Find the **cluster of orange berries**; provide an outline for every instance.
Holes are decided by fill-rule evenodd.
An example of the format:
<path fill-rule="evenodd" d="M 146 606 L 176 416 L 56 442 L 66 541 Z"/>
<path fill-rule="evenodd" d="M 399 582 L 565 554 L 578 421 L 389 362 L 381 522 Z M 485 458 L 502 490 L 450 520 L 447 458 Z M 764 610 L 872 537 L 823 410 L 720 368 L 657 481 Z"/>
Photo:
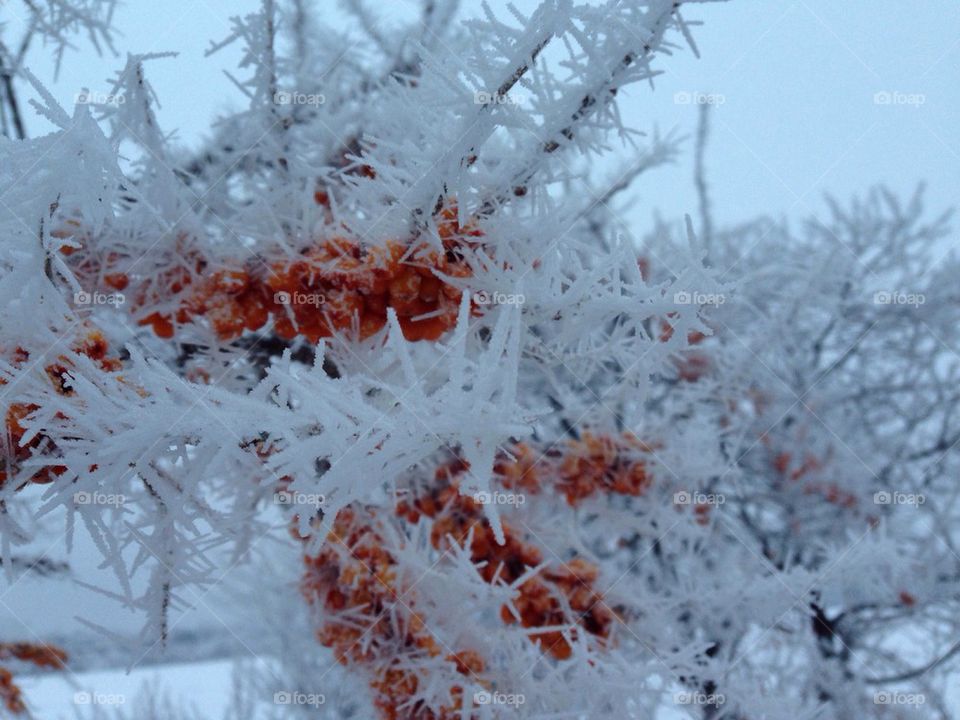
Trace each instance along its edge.
<path fill-rule="evenodd" d="M 62 650 L 54 646 L 28 643 L 0 643 L 0 660 L 15 659 L 32 664 L 40 668 L 61 669 L 66 666 L 67 654 Z M 11 714 L 17 715 L 26 714 L 27 708 L 22 698 L 21 690 L 13 681 L 13 674 L 6 667 L 0 667 L 0 701 Z"/>
<path fill-rule="evenodd" d="M 78 276 L 121 293 L 133 284 L 131 307 L 147 313 L 139 322 L 164 338 L 172 338 L 178 326 L 206 317 L 220 341 L 236 339 L 246 330 L 261 330 L 272 318 L 276 334 L 285 340 L 300 336 L 314 343 L 337 332 L 355 331 L 364 339 L 385 327 L 388 307 L 394 310 L 407 340 L 435 340 L 456 323 L 462 290 L 440 278 L 465 278 L 473 274 L 462 253 L 483 234 L 472 220 L 460 224 L 456 202 L 449 199 L 435 215 L 440 243 L 439 248 L 419 240 L 391 241 L 382 246 L 365 247 L 353 238 L 335 236 L 305 248 L 298 257 L 268 263 L 258 258 L 214 270 L 209 261 L 184 233 L 177 237 L 174 252 L 178 264 L 149 277 L 133 279 L 124 268 L 131 261 L 115 251 L 103 256 L 69 246 L 61 248 Z M 70 218 L 51 233 L 56 237 L 90 244 L 80 221 Z M 316 192 L 316 203 L 329 208 L 329 198 L 325 192 Z M 150 309 L 171 300 L 176 305 L 170 312 Z"/>
<path fill-rule="evenodd" d="M 5 413 L 5 442 L 2 447 L 2 465 L 0 469 L 0 488 L 4 485 L 8 477 L 16 473 L 21 463 L 35 454 L 55 455 L 57 450 L 52 441 L 41 432 L 24 445 L 23 440 L 26 430 L 21 424 L 22 420 L 38 409 L 37 404 L 13 402 L 8 404 Z M 115 372 L 121 368 L 122 362 L 117 358 L 110 356 L 108 342 L 98 330 L 87 330 L 73 346 L 74 352 L 85 355 L 95 361 L 104 371 Z M 71 360 L 61 355 L 55 362 L 45 366 L 45 371 L 56 392 L 66 397 L 74 394 L 65 376 L 71 369 Z M 66 471 L 65 466 L 46 466 L 37 471 L 27 482 L 41 484 L 48 483 Z M 11 363 L 14 367 L 22 367 L 30 358 L 30 353 L 19 347 L 12 352 Z M 5 385 L 6 381 L 0 377 L 0 385 Z"/>
<path fill-rule="evenodd" d="M 530 445 L 519 442 L 499 457 L 493 470 L 504 487 L 535 495 L 551 485 L 572 506 L 601 492 L 639 497 L 651 484 L 648 456 L 653 447 L 630 434 L 618 436 L 584 433 L 582 437 L 540 452 Z M 513 583 L 544 560 L 538 547 L 521 539 L 508 523 L 503 523 L 504 543 L 499 544 L 479 502 L 460 493 L 456 478 L 470 468 L 459 458 L 437 469 L 434 485 L 422 497 L 399 503 L 398 512 L 413 524 L 423 516 L 432 519 L 431 542 L 436 549 L 445 549 L 451 541 L 462 547 L 470 542 L 471 559 L 487 582 Z M 596 638 L 607 640 L 616 617 L 594 588 L 599 576 L 597 567 L 579 557 L 544 569 L 521 584 L 511 606 L 501 607 L 501 618 L 508 623 L 518 622 L 525 628 L 579 626 Z M 529 635 L 543 650 L 560 661 L 572 656 L 573 628 L 567 634 L 554 630 Z M 575 615 L 572 623 L 566 607 Z"/>
<path fill-rule="evenodd" d="M 504 605 L 500 611 L 501 619 L 507 624 L 518 623 L 524 628 L 569 627 L 567 636 L 559 630 L 531 633 L 529 637 L 546 653 L 561 661 L 572 656 L 572 647 L 567 639 L 575 637 L 577 625 L 598 638 L 608 638 L 615 617 L 593 586 L 598 577 L 597 568 L 580 558 L 554 566 L 549 566 L 521 583 L 511 605 Z M 531 543 L 523 541 L 508 523 L 503 523 L 504 543 L 500 545 L 481 505 L 472 498 L 461 494 L 456 484 L 451 482 L 410 503 L 402 502 L 397 511 L 413 524 L 423 517 L 433 520 L 430 539 L 435 549 L 446 550 L 453 544 L 463 548 L 469 543 L 471 561 L 487 583 L 514 583 L 530 570 L 544 562 L 541 550 Z M 574 618 L 565 610 L 568 606 Z"/>
<path fill-rule="evenodd" d="M 349 507 L 340 511 L 321 551 L 315 556 L 305 555 L 305 572 L 300 588 L 311 605 L 319 605 L 331 616 L 318 631 L 319 642 L 333 650 L 338 661 L 344 664 L 362 664 L 375 669 L 370 684 L 374 692 L 374 702 L 385 719 L 415 718 L 422 720 L 451 720 L 462 717 L 463 688 L 455 685 L 450 690 L 450 704 L 437 710 L 421 706 L 413 698 L 430 680 L 401 665 L 401 657 L 412 655 L 434 658 L 441 656 L 441 649 L 420 616 L 410 608 L 412 598 L 403 603 L 398 587 L 396 561 L 384 548 L 383 539 L 372 526 L 373 517 L 365 517 L 355 508 Z M 484 662 L 475 652 L 466 651 L 445 656 L 462 676 L 483 672 Z M 338 623 L 334 618 L 336 613 L 346 613 L 347 621 Z"/>
<path fill-rule="evenodd" d="M 429 681 L 399 663 L 402 656 L 444 657 L 461 674 L 483 684 L 484 659 L 471 649 L 445 655 L 421 616 L 411 609 L 416 599 L 404 598 L 397 575 L 397 561 L 385 547 L 382 536 L 376 529 L 376 509 L 350 506 L 340 511 L 319 553 L 304 555 L 305 570 L 301 588 L 310 605 L 324 608 L 326 618 L 317 635 L 322 644 L 332 649 L 339 662 L 370 667 L 376 704 L 384 718 L 441 720 L 463 716 L 463 687 L 454 683 L 449 690 L 449 703 L 438 710 L 421 706 L 415 698 Z M 567 660 L 580 630 L 606 644 L 617 618 L 596 588 L 599 569 L 581 557 L 543 567 L 543 552 L 504 522 L 504 542 L 499 544 L 480 502 L 459 492 L 458 478 L 470 468 L 457 457 L 439 467 L 427 489 L 397 503 L 396 513 L 411 524 L 429 520 L 431 545 L 440 551 L 469 545 L 470 559 L 487 583 L 515 583 L 534 568 L 542 568 L 521 583 L 510 603 L 499 610 L 502 622 L 529 628 L 551 628 L 529 634 L 531 641 L 556 660 Z M 551 485 L 572 505 L 600 492 L 639 496 L 650 484 L 646 454 L 651 447 L 633 437 L 588 434 L 539 455 L 532 445 L 517 444 L 498 458 L 495 471 L 503 486 L 537 494 Z"/>
<path fill-rule="evenodd" d="M 639 496 L 651 485 L 650 454 L 656 447 L 627 432 L 619 436 L 584 432 L 579 439 L 571 439 L 540 452 L 530 445 L 518 443 L 511 447 L 509 455 L 505 453 L 498 457 L 494 471 L 508 489 L 518 489 L 534 494 L 540 492 L 548 483 L 560 492 L 571 506 L 599 493 Z"/>
<path fill-rule="evenodd" d="M 337 236 L 305 249 L 297 259 L 265 264 L 256 261 L 202 275 L 208 268 L 203 260 L 195 261 L 197 279 L 185 268 L 179 268 L 168 280 L 171 294 L 184 293 L 173 313 L 153 312 L 140 321 L 162 337 L 172 337 L 176 326 L 200 317 L 206 317 L 220 340 L 229 340 L 265 326 L 272 317 L 276 334 L 288 340 L 300 336 L 314 342 L 337 332 L 356 330 L 362 339 L 373 335 L 386 325 L 388 307 L 394 311 L 407 340 L 435 340 L 455 324 L 462 291 L 440 278 L 468 278 L 472 272 L 461 252 L 471 238 L 482 234 L 472 224 L 460 225 L 455 205 L 449 205 L 438 214 L 438 229 L 443 249 L 432 248 L 425 243 L 390 242 L 381 247 L 366 248 L 352 239 Z M 113 287 L 126 286 L 126 276 L 113 274 Z"/>

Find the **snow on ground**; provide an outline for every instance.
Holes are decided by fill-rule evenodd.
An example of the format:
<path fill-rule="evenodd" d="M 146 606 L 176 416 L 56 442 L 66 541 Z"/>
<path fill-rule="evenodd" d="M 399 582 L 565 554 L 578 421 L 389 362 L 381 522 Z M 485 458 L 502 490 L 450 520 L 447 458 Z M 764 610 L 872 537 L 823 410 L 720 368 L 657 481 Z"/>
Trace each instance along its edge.
<path fill-rule="evenodd" d="M 18 681 L 35 717 L 45 720 L 74 720 L 78 717 L 88 717 L 96 710 L 109 711 L 119 709 L 135 717 L 149 695 L 170 700 L 174 705 L 192 709 L 202 720 L 219 720 L 227 711 L 233 692 L 232 675 L 236 660 L 230 658 L 200 662 L 157 665 L 135 670 L 128 674 L 119 668 L 69 674 L 55 673 L 19 677 Z M 672 708 L 668 704 L 657 713 L 656 720 L 687 720 L 698 715 L 684 704 Z M 960 685 L 948 693 L 947 700 L 951 707 L 960 707 Z M 682 688 L 676 686 L 670 690 L 675 694 L 686 695 Z"/>
<path fill-rule="evenodd" d="M 205 718 L 221 718 L 226 710 L 231 697 L 231 675 L 234 663 L 230 658 L 204 662 L 162 665 L 134 670 L 128 675 L 121 669 L 108 669 L 75 674 L 53 673 L 17 678 L 35 717 L 52 720 L 73 719 L 80 715 L 87 717 L 95 704 L 105 711 L 117 706 L 129 713 L 151 690 L 192 707 Z"/>

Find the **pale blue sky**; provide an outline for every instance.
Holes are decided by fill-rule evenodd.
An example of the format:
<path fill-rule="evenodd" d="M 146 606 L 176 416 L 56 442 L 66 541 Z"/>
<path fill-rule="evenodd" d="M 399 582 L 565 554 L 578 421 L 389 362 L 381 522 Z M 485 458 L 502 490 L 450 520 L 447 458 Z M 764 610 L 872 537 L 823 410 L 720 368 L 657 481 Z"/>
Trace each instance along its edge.
<path fill-rule="evenodd" d="M 798 217 L 823 207 L 819 199 L 826 190 L 844 197 L 879 181 L 907 193 L 920 180 L 927 180 L 933 210 L 956 203 L 960 172 L 960 0 L 926 0 L 909 3 L 898 0 L 735 0 L 688 8 L 686 18 L 704 20 L 705 26 L 693 29 L 703 57 L 697 61 L 687 49 L 659 64 L 666 74 L 658 78 L 655 90 L 637 85 L 623 95 L 623 114 L 638 127 L 694 131 L 697 106 L 675 102 L 679 93 L 712 93 L 723 99 L 715 112 L 708 162 L 715 214 L 719 222 L 735 222 L 762 212 Z M 52 83 L 53 63 L 38 46 L 29 59 L 30 67 L 68 104 L 82 86 L 105 92 L 108 77 L 122 65 L 124 52 L 180 51 L 180 57 L 151 63 L 147 73 L 164 103 L 159 115 L 164 129 L 178 129 L 181 140 L 195 146 L 213 118 L 226 108 L 239 105 L 241 97 L 221 73 L 238 59 L 235 49 L 205 60 L 203 53 L 211 41 L 229 33 L 228 16 L 255 9 L 255 0 L 127 0 L 117 13 L 119 57 L 99 57 L 88 47 L 67 55 L 58 82 Z M 637 204 L 629 215 L 639 235 L 656 207 L 668 218 L 697 210 L 691 182 L 692 145 L 679 164 L 636 185 Z M 316 4 L 331 24 L 343 22 L 335 0 L 317 0 Z M 398 0 L 386 6 L 392 14 L 410 8 L 410 0 Z M 465 14 L 478 12 L 479 0 L 463 0 Z M 876 104 L 877 92 L 891 93 L 891 104 Z M 32 133 L 45 132 L 44 122 L 30 118 Z M 525 11 L 537 6 L 535 0 L 517 0 L 516 5 Z M 920 96 L 922 104 L 910 103 L 908 96 Z"/>

